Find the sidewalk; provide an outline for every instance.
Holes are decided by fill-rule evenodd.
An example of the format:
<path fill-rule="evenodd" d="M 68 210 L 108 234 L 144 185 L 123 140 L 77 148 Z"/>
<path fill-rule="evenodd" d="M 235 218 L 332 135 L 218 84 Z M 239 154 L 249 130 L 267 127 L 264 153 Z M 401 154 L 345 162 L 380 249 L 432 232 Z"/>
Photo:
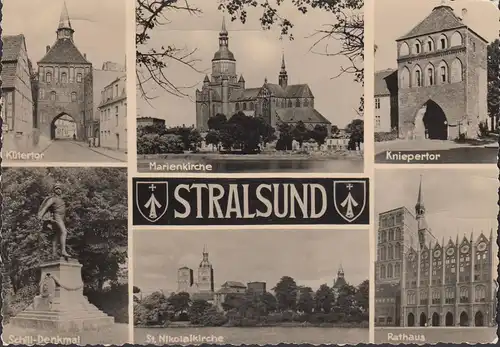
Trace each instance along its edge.
<path fill-rule="evenodd" d="M 127 154 L 124 152 L 119 151 L 101 147 L 89 147 L 87 142 L 74 142 L 77 144 L 94 152 L 119 161 L 126 162 L 127 162 Z"/>
<path fill-rule="evenodd" d="M 13 134 L 3 134 L 3 139 L 2 152 L 15 151 L 25 153 L 32 152 L 36 152 L 41 153 L 45 151 L 54 141 L 44 137 L 40 137 L 37 146 L 33 145 L 33 139 L 31 135 L 26 135 L 20 136 Z"/>

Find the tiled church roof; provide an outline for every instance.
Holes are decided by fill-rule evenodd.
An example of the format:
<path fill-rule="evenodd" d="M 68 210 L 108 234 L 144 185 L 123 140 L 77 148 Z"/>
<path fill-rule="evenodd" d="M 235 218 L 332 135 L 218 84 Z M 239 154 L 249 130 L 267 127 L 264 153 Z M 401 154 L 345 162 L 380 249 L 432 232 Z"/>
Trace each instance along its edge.
<path fill-rule="evenodd" d="M 383 70 L 375 72 L 374 91 L 374 95 L 377 96 L 388 96 L 390 95 L 390 91 L 388 88 L 387 82 L 386 78 L 394 73 L 398 74 L 396 69 L 385 69 L 387 70 Z"/>
<path fill-rule="evenodd" d="M 428 34 L 442 31 L 461 28 L 466 26 L 461 20 L 460 18 L 456 16 L 452 8 L 446 5 L 442 5 L 434 8 L 432 12 L 424 19 L 405 35 L 399 38 L 398 41 L 409 38 Z"/>
<path fill-rule="evenodd" d="M 46 54 L 38 63 L 47 63 L 62 64 L 66 63 L 79 64 L 91 64 L 80 52 L 71 40 L 67 39 L 58 39 L 55 43 Z"/>
<path fill-rule="evenodd" d="M 230 96 L 229 101 L 234 101 L 232 102 L 239 101 L 248 101 L 256 99 L 261 89 L 260 86 L 259 88 L 239 89 L 237 89 L 233 90 Z"/>
<path fill-rule="evenodd" d="M 295 108 L 289 108 L 277 109 L 276 113 L 280 120 L 285 123 L 295 123 L 301 121 L 305 123 L 316 123 L 331 124 L 331 122 L 327 119 L 315 109 L 310 107 L 297 107 Z"/>

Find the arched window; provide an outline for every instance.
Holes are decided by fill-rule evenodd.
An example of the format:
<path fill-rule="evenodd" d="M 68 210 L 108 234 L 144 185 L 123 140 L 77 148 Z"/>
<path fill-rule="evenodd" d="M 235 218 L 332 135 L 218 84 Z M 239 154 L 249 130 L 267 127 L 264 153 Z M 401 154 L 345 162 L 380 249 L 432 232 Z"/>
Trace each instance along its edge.
<path fill-rule="evenodd" d="M 454 47 L 463 45 L 463 38 L 460 32 L 457 31 L 453 33 L 451 37 L 451 47 Z"/>
<path fill-rule="evenodd" d="M 432 293 L 432 303 L 433 305 L 438 304 L 440 304 L 440 300 L 441 294 L 439 290 L 434 290 Z"/>
<path fill-rule="evenodd" d="M 450 82 L 453 83 L 461 82 L 463 79 L 463 70 L 462 63 L 458 58 L 453 61 L 451 65 Z"/>
<path fill-rule="evenodd" d="M 306 107 L 309 107 L 309 99 L 306 98 L 304 101 L 304 105 L 302 106 Z"/>
<path fill-rule="evenodd" d="M 408 292 L 407 295 L 407 304 L 410 305 L 415 305 L 415 301 L 416 297 L 415 298 L 415 293 L 411 292 Z"/>
<path fill-rule="evenodd" d="M 413 47 L 413 53 L 416 54 L 420 54 L 422 50 L 420 41 L 418 40 L 416 40 Z"/>
<path fill-rule="evenodd" d="M 385 265 L 381 264 L 383 265 L 380 265 L 380 278 L 382 279 L 386 278 L 386 270 Z"/>
<path fill-rule="evenodd" d="M 399 54 L 402 58 L 402 56 L 406 56 L 410 54 L 410 50 L 408 44 L 405 42 L 403 42 L 400 47 Z"/>
<path fill-rule="evenodd" d="M 387 278 L 393 278 L 393 266 L 392 264 L 388 264 L 387 269 Z"/>
<path fill-rule="evenodd" d="M 461 287 L 460 290 L 460 303 L 468 303 L 469 301 L 469 291 L 467 287 Z"/>
<path fill-rule="evenodd" d="M 46 75 L 46 81 L 47 83 L 51 83 L 52 79 L 52 74 L 51 72 L 47 72 Z"/>
<path fill-rule="evenodd" d="M 381 234 L 381 240 L 382 242 L 386 242 L 387 240 L 387 235 L 386 231 L 382 231 Z"/>
<path fill-rule="evenodd" d="M 408 68 L 406 67 L 404 67 L 401 71 L 400 83 L 400 87 L 403 89 L 409 88 L 410 86 L 410 72 Z"/>
<path fill-rule="evenodd" d="M 388 259 L 390 260 L 394 259 L 393 248 L 392 244 L 391 246 L 390 244 L 388 247 Z"/>
<path fill-rule="evenodd" d="M 294 106 L 299 107 L 301 106 L 300 101 L 300 99 L 296 99 L 296 105 Z"/>
<path fill-rule="evenodd" d="M 449 287 L 445 289 L 445 303 L 448 304 L 454 304 L 455 302 L 455 289 L 453 288 L 449 288 Z"/>
<path fill-rule="evenodd" d="M 50 97 L 52 101 L 55 101 L 56 99 L 56 92 L 54 91 L 52 91 Z"/>
<path fill-rule="evenodd" d="M 68 79 L 67 73 L 66 72 L 62 72 L 61 75 L 61 82 L 63 83 L 67 83 Z"/>
<path fill-rule="evenodd" d="M 478 302 L 484 302 L 486 298 L 486 291 L 484 286 L 476 286 L 475 289 L 475 301 Z"/>
<path fill-rule="evenodd" d="M 389 237 L 389 241 L 394 241 L 394 229 L 390 229 L 388 233 Z"/>
<path fill-rule="evenodd" d="M 449 81 L 448 72 L 448 67 L 445 61 L 442 61 L 439 66 L 439 82 L 442 84 L 446 83 Z"/>
<path fill-rule="evenodd" d="M 395 259 L 400 259 L 401 253 L 401 247 L 399 243 L 396 243 L 395 246 Z"/>
<path fill-rule="evenodd" d="M 386 260 L 386 248 L 387 247 L 383 246 L 381 248 L 381 260 Z"/>
<path fill-rule="evenodd" d="M 247 105 L 246 102 L 243 102 L 242 107 L 243 105 L 243 110 L 246 110 L 247 109 Z"/>
<path fill-rule="evenodd" d="M 235 110 L 238 111 L 240 110 L 240 104 L 237 102 L 235 105 Z"/>
<path fill-rule="evenodd" d="M 395 265 L 395 276 L 393 276 L 397 278 L 400 277 L 401 267 L 399 263 L 398 263 L 396 264 Z"/>
<path fill-rule="evenodd" d="M 285 108 L 286 107 L 286 103 L 285 99 L 282 99 L 281 102 L 281 108 Z"/>
<path fill-rule="evenodd" d="M 421 87 L 422 85 L 422 72 L 420 66 L 416 65 L 414 69 L 414 77 L 413 77 L 415 82 L 414 86 Z"/>
<path fill-rule="evenodd" d="M 428 65 L 426 68 L 426 84 L 427 86 L 431 86 L 435 84 L 435 76 L 434 78 L 435 73 L 434 68 L 432 65 Z"/>
<path fill-rule="evenodd" d="M 77 81 L 78 83 L 82 82 L 82 74 L 81 73 L 77 73 Z"/>
<path fill-rule="evenodd" d="M 289 108 L 293 107 L 292 102 L 292 100 L 288 100 L 288 106 Z"/>
<path fill-rule="evenodd" d="M 420 290 L 420 305 L 427 305 L 428 297 L 427 298 L 428 294 L 426 291 L 422 290 L 421 292 Z"/>
<path fill-rule="evenodd" d="M 401 240 L 402 239 L 402 235 L 401 228 L 397 227 L 396 230 L 396 238 L 397 240 Z"/>
<path fill-rule="evenodd" d="M 447 37 L 443 34 L 442 34 L 439 39 L 439 49 L 443 50 L 448 48 L 448 46 L 447 41 L 448 41 Z"/>
<path fill-rule="evenodd" d="M 429 37 L 426 42 L 426 52 L 430 52 L 434 51 L 434 41 Z"/>
<path fill-rule="evenodd" d="M 255 108 L 255 106 L 253 102 L 250 102 L 249 107 L 251 108 L 249 109 L 253 111 Z"/>
<path fill-rule="evenodd" d="M 72 92 L 71 95 L 71 101 L 73 102 L 77 100 L 77 94 L 76 92 Z"/>

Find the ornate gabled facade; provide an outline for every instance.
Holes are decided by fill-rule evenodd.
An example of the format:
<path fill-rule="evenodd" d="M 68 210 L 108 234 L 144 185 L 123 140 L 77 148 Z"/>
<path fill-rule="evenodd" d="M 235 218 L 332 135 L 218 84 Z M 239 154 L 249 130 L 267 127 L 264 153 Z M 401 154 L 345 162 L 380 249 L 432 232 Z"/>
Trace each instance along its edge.
<path fill-rule="evenodd" d="M 382 213 L 379 217 L 378 242 L 375 281 L 375 326 L 490 326 L 495 324 L 496 304 L 496 283 L 494 275 L 494 240 L 491 233 L 487 238 L 482 232 L 476 240 L 471 232 L 470 238 L 464 237 L 460 239 L 438 242 L 429 229 L 425 220 L 425 210 L 421 183 L 420 186 L 414 216 L 404 207 Z"/>
<path fill-rule="evenodd" d="M 398 86 L 390 90 L 390 96 L 398 98 L 397 108 L 391 105 L 391 111 L 384 116 L 391 119 L 382 121 L 394 125 L 394 113 L 398 114 L 397 126 L 400 138 L 413 139 L 423 139 L 454 140 L 461 135 L 471 139 L 479 135 L 479 123 L 488 121 L 487 102 L 487 41 L 468 26 L 466 18 L 467 10 L 463 9 L 462 18 L 456 15 L 450 6 L 443 4 L 434 8 L 431 13 L 405 35 L 397 39 L 397 70 Z M 383 81 L 376 81 L 374 85 L 383 84 Z M 383 78 L 382 74 L 378 73 L 379 78 Z"/>
<path fill-rule="evenodd" d="M 212 60 L 212 70 L 211 77 L 205 76 L 201 90 L 196 90 L 196 127 L 202 131 L 208 131 L 208 119 L 219 113 L 223 114 L 228 118 L 240 111 L 248 115 L 263 117 L 273 128 L 281 121 L 292 125 L 302 120 L 310 130 L 318 124 L 326 126 L 330 133 L 331 123 L 314 108 L 314 95 L 307 84 L 298 84 L 294 85 L 288 84 L 288 76 L 285 63 L 284 55 L 282 56 L 281 67 L 278 77 L 278 84 L 269 83 L 266 77 L 262 86 L 253 88 L 247 88 L 242 74 L 239 78 L 236 72 L 236 60 L 233 53 L 229 49 L 229 37 L 224 18 L 219 36 L 219 49 L 215 54 Z"/>
<path fill-rule="evenodd" d="M 45 56 L 38 62 L 39 82 L 39 94 L 37 116 L 37 124 L 42 136 L 54 138 L 56 130 L 55 121 L 63 115 L 67 115 L 74 119 L 76 124 L 76 137 L 78 141 L 86 139 L 85 125 L 87 116 L 85 111 L 93 108 L 87 106 L 93 104 L 92 93 L 87 91 L 92 90 L 92 65 L 78 49 L 75 44 L 73 36 L 74 33 L 65 3 L 64 3 L 59 22 L 56 41 L 52 46 L 47 46 Z"/>

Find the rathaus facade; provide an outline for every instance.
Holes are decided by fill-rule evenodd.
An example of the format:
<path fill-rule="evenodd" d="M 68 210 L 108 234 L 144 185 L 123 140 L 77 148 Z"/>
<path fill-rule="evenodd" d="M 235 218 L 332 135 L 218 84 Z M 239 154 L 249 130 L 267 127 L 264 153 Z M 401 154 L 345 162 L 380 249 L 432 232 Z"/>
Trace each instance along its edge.
<path fill-rule="evenodd" d="M 427 227 L 421 181 L 414 216 L 405 206 L 379 214 L 379 218 L 375 286 L 375 326 L 490 326 L 495 324 L 496 304 L 496 289 L 494 257 L 494 240 L 490 232 L 489 238 L 483 234 L 467 237 L 438 241 Z"/>
<path fill-rule="evenodd" d="M 314 95 L 307 84 L 288 84 L 288 75 L 285 64 L 284 55 L 282 58 L 281 69 L 278 75 L 278 84 L 269 83 L 266 77 L 262 86 L 247 89 L 243 75 L 238 76 L 236 72 L 236 60 L 233 53 L 229 49 L 229 35 L 223 18 L 222 26 L 219 36 L 219 49 L 215 54 L 212 60 L 212 70 L 211 77 L 205 76 L 201 90 L 196 90 L 196 127 L 201 131 L 208 131 L 208 119 L 218 114 L 224 114 L 228 119 L 234 114 L 240 111 L 250 116 L 261 116 L 273 127 L 282 122 L 292 125 L 302 121 L 309 129 L 313 129 L 317 124 L 325 126 L 330 134 L 331 122 L 314 108 Z"/>

